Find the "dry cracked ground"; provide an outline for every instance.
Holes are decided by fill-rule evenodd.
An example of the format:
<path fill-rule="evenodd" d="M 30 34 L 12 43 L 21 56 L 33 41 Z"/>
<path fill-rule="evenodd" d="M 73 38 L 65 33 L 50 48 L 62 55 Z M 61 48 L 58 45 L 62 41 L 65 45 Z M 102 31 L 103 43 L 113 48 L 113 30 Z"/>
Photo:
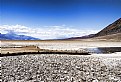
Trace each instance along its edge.
<path fill-rule="evenodd" d="M 80 56 L 66 55 L 52 54 L 48 54 L 36 55 L 33 54 L 29 55 L 15 56 L 1 57 L 2 81 L 3 82 L 121 82 L 121 57 L 118 57 L 114 58 L 110 57 L 88 56 Z"/>

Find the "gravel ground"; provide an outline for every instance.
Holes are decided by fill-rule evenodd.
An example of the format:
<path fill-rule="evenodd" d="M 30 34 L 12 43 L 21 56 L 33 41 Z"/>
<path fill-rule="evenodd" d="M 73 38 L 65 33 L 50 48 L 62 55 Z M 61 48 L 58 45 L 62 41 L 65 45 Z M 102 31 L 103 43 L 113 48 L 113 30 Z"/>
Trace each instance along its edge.
<path fill-rule="evenodd" d="M 121 82 L 121 58 L 112 58 L 93 56 L 73 56 L 67 55 L 49 54 L 44 54 L 40 55 L 30 55 L 14 56 L 2 57 L 1 59 L 2 77 L 2 82 Z"/>

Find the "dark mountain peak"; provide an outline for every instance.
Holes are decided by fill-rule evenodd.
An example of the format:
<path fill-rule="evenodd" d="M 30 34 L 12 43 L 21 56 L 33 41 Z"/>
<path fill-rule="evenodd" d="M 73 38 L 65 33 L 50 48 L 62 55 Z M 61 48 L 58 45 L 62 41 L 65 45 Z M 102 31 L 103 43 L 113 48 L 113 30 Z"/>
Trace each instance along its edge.
<path fill-rule="evenodd" d="M 121 33 L 121 18 L 120 18 L 113 23 L 109 25 L 102 30 L 95 35 L 97 36 L 103 36 L 113 34 Z"/>

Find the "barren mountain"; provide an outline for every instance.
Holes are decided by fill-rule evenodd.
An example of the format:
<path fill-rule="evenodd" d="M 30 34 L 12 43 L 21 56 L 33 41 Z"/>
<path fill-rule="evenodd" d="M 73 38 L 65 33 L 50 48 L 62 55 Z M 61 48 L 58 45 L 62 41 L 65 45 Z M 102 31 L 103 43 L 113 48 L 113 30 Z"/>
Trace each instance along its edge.
<path fill-rule="evenodd" d="M 96 37 L 109 35 L 114 34 L 121 33 L 121 18 L 119 19 L 113 23 L 109 25 L 105 28 L 99 32 L 95 35 Z"/>
<path fill-rule="evenodd" d="M 98 40 L 101 41 L 99 40 L 103 41 L 101 40 L 106 41 L 121 41 L 121 33 L 117 33 L 115 34 L 108 35 L 102 36 L 95 37 L 90 39 L 94 40 Z"/>
<path fill-rule="evenodd" d="M 108 40 L 117 41 L 121 41 L 121 18 L 120 18 L 113 23 L 109 25 L 102 30 L 96 34 L 95 35 L 93 38 L 93 39 L 104 40 Z"/>
<path fill-rule="evenodd" d="M 65 40 L 71 40 L 69 39 L 74 40 L 76 40 L 79 39 L 77 40 L 82 39 L 86 39 L 90 40 L 88 39 L 95 40 L 95 39 L 98 40 L 96 39 L 101 40 L 108 40 L 121 41 L 121 18 L 120 18 L 113 23 L 109 25 L 102 30 L 96 34 L 92 34 L 80 37 L 72 37 Z"/>

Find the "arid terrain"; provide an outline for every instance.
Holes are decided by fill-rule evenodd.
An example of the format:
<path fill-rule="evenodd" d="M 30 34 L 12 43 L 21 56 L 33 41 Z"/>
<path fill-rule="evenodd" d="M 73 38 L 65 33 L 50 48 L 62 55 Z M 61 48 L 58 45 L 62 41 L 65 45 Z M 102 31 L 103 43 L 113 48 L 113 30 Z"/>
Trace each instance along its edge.
<path fill-rule="evenodd" d="M 121 82 L 121 0 L 0 0 L 0 82 Z"/>
<path fill-rule="evenodd" d="M 18 40 L 13 41 L 15 40 L 11 41 L 12 40 L 1 41 L 1 45 L 0 46 L 3 47 L 19 46 L 24 46 L 33 45 L 37 46 L 41 49 L 68 49 L 66 50 L 71 49 L 72 49 L 72 50 L 81 48 L 90 47 L 121 47 L 121 42 L 119 41 L 115 42 L 117 41 L 110 41 L 106 40 L 108 41 L 102 41 L 90 40 L 86 39 L 88 40 L 52 40 L 48 41 L 48 40 L 43 41 L 45 40 L 37 41 L 16 41 Z"/>
<path fill-rule="evenodd" d="M 76 56 L 68 55 L 50 54 L 44 54 L 38 55 L 30 54 L 32 55 L 14 56 L 5 57 L 1 59 L 2 63 L 2 78 L 3 82 L 120 82 L 121 80 L 121 56 L 119 57 L 110 57 L 92 56 Z"/>
<path fill-rule="evenodd" d="M 5 82 L 120 82 L 121 80 L 121 52 L 114 52 L 116 53 L 104 54 L 98 54 L 94 53 L 90 55 L 78 55 L 58 54 L 30 54 L 18 56 L 7 56 L 1 57 L 1 67 L 2 81 Z M 16 47 L 26 46 L 33 46 L 31 45 L 37 46 L 41 49 L 60 50 L 77 50 L 87 48 L 107 47 L 121 47 L 121 42 L 97 41 L 82 41 L 78 40 L 74 41 L 75 40 L 71 41 L 1 41 L 1 48 L 5 47 L 10 48 L 12 47 L 13 49 L 12 51 L 16 51 Z M 25 47 L 24 51 L 29 51 L 29 49 L 30 47 L 26 49 L 26 47 Z M 14 49 L 13 47 L 15 47 L 15 49 Z"/>
<path fill-rule="evenodd" d="M 39 49 L 40 51 L 44 49 L 46 50 L 50 50 L 65 51 L 82 51 L 86 52 L 90 51 L 86 49 L 90 48 L 93 49 L 97 49 L 101 47 L 121 47 L 121 42 L 104 41 L 100 41 L 96 40 L 95 41 L 87 40 L 86 41 L 82 40 L 83 41 L 77 40 L 56 40 L 52 41 L 1 41 L 1 52 L 2 54 L 7 53 L 12 53 L 16 52 L 14 53 L 21 52 L 37 52 Z"/>

